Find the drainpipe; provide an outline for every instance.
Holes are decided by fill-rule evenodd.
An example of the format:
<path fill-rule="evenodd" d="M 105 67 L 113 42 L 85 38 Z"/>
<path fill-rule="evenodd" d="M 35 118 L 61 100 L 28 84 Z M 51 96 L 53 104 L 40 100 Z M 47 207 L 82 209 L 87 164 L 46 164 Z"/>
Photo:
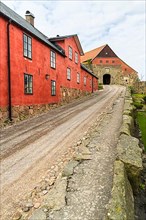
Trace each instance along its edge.
<path fill-rule="evenodd" d="M 11 67 L 10 63 L 11 65 L 10 60 L 10 29 L 11 19 L 10 19 L 7 25 L 7 48 L 8 46 L 7 52 L 8 60 L 7 58 L 8 66 L 8 106 L 9 120 L 12 121 L 12 113 L 11 98 Z"/>
<path fill-rule="evenodd" d="M 92 94 L 94 91 L 94 77 L 92 75 Z"/>

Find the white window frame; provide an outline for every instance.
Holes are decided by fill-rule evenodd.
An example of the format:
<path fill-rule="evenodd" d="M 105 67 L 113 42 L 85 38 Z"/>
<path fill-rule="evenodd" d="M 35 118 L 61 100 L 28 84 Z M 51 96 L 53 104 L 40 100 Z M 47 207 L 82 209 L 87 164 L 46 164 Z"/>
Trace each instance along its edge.
<path fill-rule="evenodd" d="M 50 55 L 50 60 L 51 68 L 54 68 L 55 70 L 56 66 L 56 53 L 55 52 L 51 50 Z"/>
<path fill-rule="evenodd" d="M 79 85 L 80 81 L 80 73 L 77 73 L 77 82 Z"/>
<path fill-rule="evenodd" d="M 71 80 L 71 69 L 69 68 L 67 68 L 67 80 Z"/>
<path fill-rule="evenodd" d="M 78 61 L 78 54 L 79 53 L 75 52 L 75 62 L 77 65 Z"/>
<path fill-rule="evenodd" d="M 69 54 L 69 59 L 71 59 L 72 61 L 73 56 L 73 52 L 72 47 L 69 46 L 69 52 L 68 50 Z"/>
<path fill-rule="evenodd" d="M 84 86 L 86 86 L 87 80 L 85 75 L 84 78 Z"/>
<path fill-rule="evenodd" d="M 56 81 L 52 80 L 51 81 L 51 96 L 56 96 Z"/>

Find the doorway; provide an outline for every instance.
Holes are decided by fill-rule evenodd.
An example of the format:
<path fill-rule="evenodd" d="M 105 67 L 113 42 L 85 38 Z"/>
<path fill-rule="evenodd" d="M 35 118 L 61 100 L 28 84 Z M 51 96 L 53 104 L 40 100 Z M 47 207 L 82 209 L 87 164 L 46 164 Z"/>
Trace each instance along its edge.
<path fill-rule="evenodd" d="M 104 74 L 103 77 L 103 84 L 105 85 L 109 85 L 111 81 L 111 75 L 109 74 Z"/>

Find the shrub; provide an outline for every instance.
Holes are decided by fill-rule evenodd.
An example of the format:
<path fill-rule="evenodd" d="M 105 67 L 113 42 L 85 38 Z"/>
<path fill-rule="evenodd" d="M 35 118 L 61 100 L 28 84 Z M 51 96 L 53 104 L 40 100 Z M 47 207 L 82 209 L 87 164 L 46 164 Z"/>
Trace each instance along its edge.
<path fill-rule="evenodd" d="M 143 104 L 142 104 L 138 102 L 135 102 L 133 103 L 137 110 L 138 109 L 142 109 L 143 108 Z"/>
<path fill-rule="evenodd" d="M 146 103 L 146 96 L 144 96 L 143 98 L 145 105 Z"/>
<path fill-rule="evenodd" d="M 99 82 L 98 89 L 101 90 L 103 89 L 103 85 L 100 83 Z"/>

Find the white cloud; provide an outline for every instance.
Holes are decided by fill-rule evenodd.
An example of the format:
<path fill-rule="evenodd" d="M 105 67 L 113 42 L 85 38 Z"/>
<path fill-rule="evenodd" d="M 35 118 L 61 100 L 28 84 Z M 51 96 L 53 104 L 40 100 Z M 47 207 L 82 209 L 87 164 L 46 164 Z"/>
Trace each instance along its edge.
<path fill-rule="evenodd" d="M 95 0 L 89 1 L 84 0 L 84 1 L 79 0 L 73 1 L 65 1 L 60 0 L 56 1 L 33 1 L 29 0 L 21 1 L 9 1 L 3 0 L 4 3 L 14 10 L 24 18 L 25 10 L 30 10 L 35 16 L 35 26 L 42 32 L 46 35 L 50 37 L 58 35 L 74 34 L 77 33 L 81 42 L 84 51 L 88 51 L 104 44 L 109 44 L 111 47 L 119 57 L 132 67 L 139 72 L 139 76 L 146 80 L 145 66 L 146 60 L 145 53 L 146 53 L 145 49 L 146 47 L 145 43 L 146 37 L 145 33 L 146 29 L 145 24 L 145 0 L 141 0 L 133 1 L 135 0 L 102 1 Z"/>

